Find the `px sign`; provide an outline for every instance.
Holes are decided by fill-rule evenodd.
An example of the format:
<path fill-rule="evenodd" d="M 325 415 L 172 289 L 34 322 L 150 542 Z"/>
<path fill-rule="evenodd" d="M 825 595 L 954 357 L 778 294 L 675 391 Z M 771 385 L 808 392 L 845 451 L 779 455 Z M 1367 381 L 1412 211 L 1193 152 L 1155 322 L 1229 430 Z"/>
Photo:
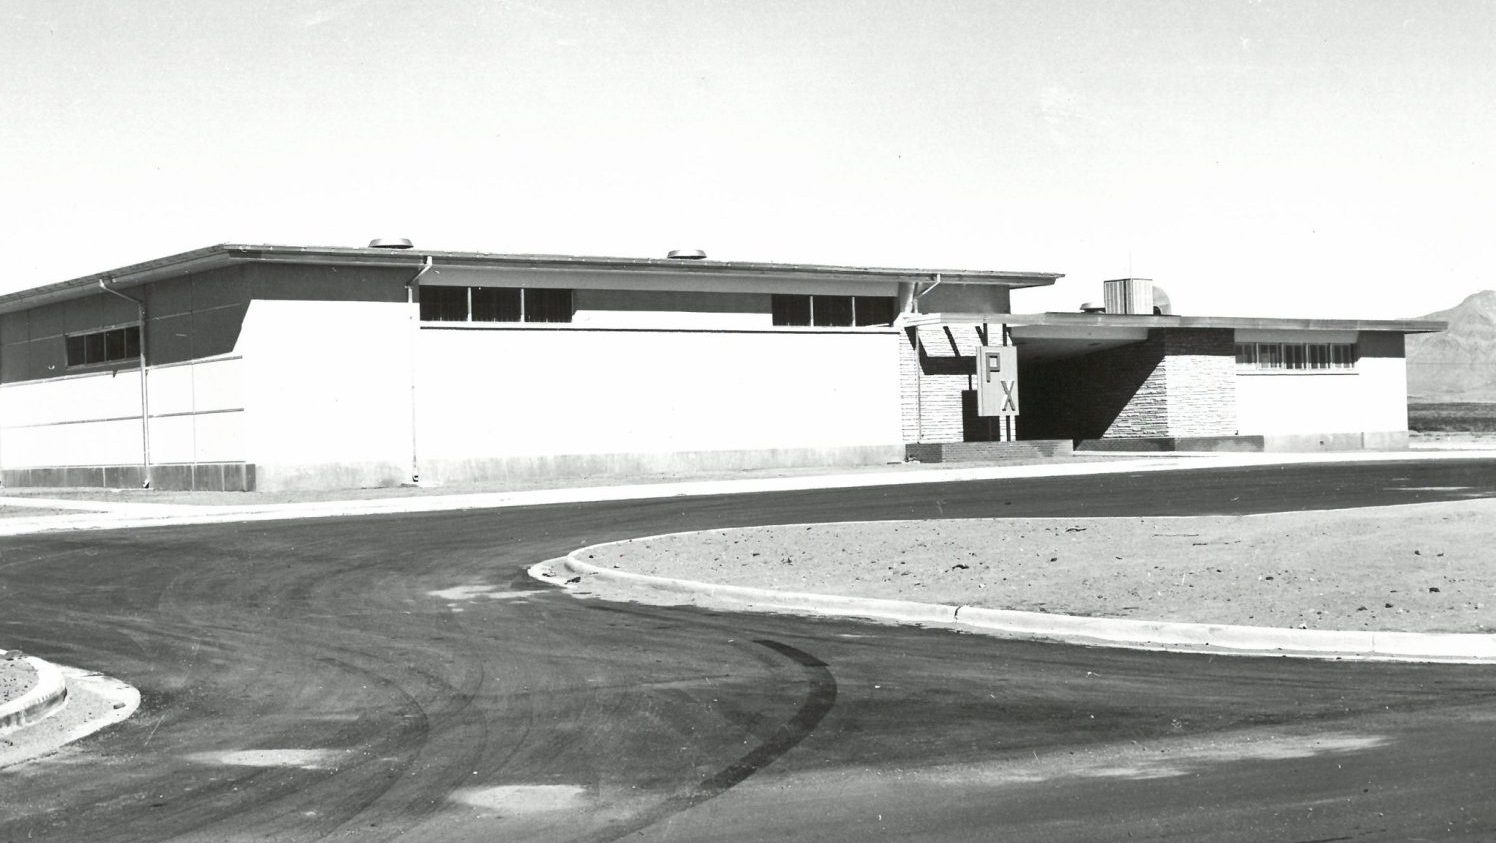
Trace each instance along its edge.
<path fill-rule="evenodd" d="M 1013 417 L 1019 415 L 1018 390 L 1018 374 L 1016 362 L 1016 346 L 983 346 L 978 349 L 977 370 L 977 407 L 979 416 Z"/>

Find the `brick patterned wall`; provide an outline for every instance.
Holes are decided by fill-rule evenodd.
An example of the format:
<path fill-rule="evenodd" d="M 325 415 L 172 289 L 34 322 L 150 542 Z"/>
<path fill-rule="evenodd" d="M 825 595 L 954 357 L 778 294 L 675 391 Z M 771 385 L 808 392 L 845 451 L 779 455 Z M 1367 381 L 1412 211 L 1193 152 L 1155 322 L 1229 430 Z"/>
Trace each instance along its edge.
<path fill-rule="evenodd" d="M 905 443 L 919 443 L 919 370 L 918 337 L 915 329 L 910 328 L 905 330 L 899 341 L 899 354 L 898 358 L 900 391 L 900 409 L 902 438 Z"/>
<path fill-rule="evenodd" d="M 977 350 L 983 343 L 974 325 L 940 326 L 925 325 L 917 329 L 908 329 L 900 348 L 901 418 L 905 441 L 912 443 L 953 443 L 988 438 L 990 434 L 986 420 L 976 418 L 973 388 Z"/>

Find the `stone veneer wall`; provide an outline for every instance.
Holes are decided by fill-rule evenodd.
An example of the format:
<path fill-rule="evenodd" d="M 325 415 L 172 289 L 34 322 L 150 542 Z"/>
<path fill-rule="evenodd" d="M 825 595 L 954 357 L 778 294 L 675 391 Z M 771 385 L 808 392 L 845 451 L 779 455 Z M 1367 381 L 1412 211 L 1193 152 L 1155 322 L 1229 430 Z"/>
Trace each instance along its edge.
<path fill-rule="evenodd" d="M 1165 344 L 1161 331 L 1150 331 L 1147 341 L 1087 356 L 1084 363 L 1094 369 L 1086 374 L 1096 401 L 1088 428 L 1099 438 L 1165 437 L 1169 435 L 1167 368 L 1165 364 Z"/>
<path fill-rule="evenodd" d="M 1165 379 L 1167 391 L 1168 437 L 1227 436 L 1238 434 L 1234 331 L 1229 329 L 1163 330 Z"/>

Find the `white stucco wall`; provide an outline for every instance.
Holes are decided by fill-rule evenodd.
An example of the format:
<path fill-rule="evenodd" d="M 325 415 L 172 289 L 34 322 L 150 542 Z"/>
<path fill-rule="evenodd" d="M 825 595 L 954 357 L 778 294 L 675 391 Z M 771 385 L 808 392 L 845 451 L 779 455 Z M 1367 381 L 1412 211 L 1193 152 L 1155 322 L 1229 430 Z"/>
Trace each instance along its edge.
<path fill-rule="evenodd" d="M 560 473 L 899 459 L 901 452 L 896 332 L 885 330 L 598 329 L 581 325 L 530 327 L 427 323 L 416 331 L 407 304 L 255 300 L 250 307 L 236 352 L 246 361 L 244 439 L 261 487 L 388 485 L 408 481 L 417 469 L 412 463 L 411 360 L 415 342 L 416 456 L 422 481 L 455 481 Z M 630 314 L 636 325 L 648 319 L 646 312 Z"/>
<path fill-rule="evenodd" d="M 710 452 L 800 452 L 808 460 L 817 454 L 846 458 L 848 449 L 883 448 L 896 458 L 900 445 L 897 335 L 891 331 L 602 331 L 574 327 L 558 329 L 427 328 L 420 333 L 419 424 L 422 462 L 446 478 L 524 471 L 526 459 L 610 454 L 613 465 L 668 466 L 669 454 L 691 454 L 711 465 Z"/>
<path fill-rule="evenodd" d="M 272 489 L 300 486 L 345 487 L 394 484 L 408 479 L 410 458 L 410 414 L 411 306 L 401 303 L 254 300 L 250 305 L 235 350 L 245 358 L 245 445 L 251 462 L 256 463 L 259 488 Z"/>
<path fill-rule="evenodd" d="M 1392 434 L 1405 437 L 1407 429 L 1406 369 L 1399 338 L 1395 349 L 1380 348 L 1376 340 L 1361 339 L 1362 353 L 1353 372 L 1319 371 L 1285 373 L 1239 372 L 1236 379 L 1238 422 L 1241 434 L 1267 436 L 1270 449 L 1276 440 L 1282 447 L 1292 447 L 1296 442 L 1312 448 L 1316 436 L 1330 445 L 1334 434 Z M 1375 438 L 1359 443 L 1347 441 L 1338 444 L 1342 447 L 1378 446 Z"/>

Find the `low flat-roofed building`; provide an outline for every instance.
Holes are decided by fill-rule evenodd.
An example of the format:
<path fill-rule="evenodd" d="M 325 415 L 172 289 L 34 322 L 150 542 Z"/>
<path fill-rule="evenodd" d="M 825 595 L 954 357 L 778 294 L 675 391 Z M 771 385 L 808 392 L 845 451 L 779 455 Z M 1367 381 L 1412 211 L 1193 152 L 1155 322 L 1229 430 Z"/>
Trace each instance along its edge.
<path fill-rule="evenodd" d="M 0 297 L 0 470 L 7 485 L 249 489 L 335 488 L 419 482 L 514 481 L 546 477 L 1062 454 L 1075 447 L 1292 449 L 1407 446 L 1402 335 L 1442 329 L 1438 323 L 1239 319 L 1153 314 L 1152 287 L 1137 278 L 1108 283 L 1108 312 L 1013 314 L 1010 291 L 1055 283 L 1056 273 L 867 268 L 673 258 L 633 259 L 442 252 L 401 249 L 221 245 Z"/>

